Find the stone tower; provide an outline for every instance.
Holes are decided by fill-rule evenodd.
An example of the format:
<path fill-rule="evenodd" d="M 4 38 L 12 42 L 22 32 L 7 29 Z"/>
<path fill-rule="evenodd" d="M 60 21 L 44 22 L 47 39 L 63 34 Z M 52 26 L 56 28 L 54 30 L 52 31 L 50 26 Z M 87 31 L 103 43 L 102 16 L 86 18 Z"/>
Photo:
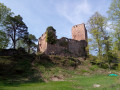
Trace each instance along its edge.
<path fill-rule="evenodd" d="M 85 27 L 85 26 L 84 22 L 83 24 L 79 24 L 72 27 L 72 39 L 80 41 L 83 40 L 85 40 L 86 42 L 87 38 L 87 31 Z"/>
<path fill-rule="evenodd" d="M 87 55 L 88 51 L 86 51 L 87 43 L 87 31 L 85 27 L 85 26 L 84 22 L 83 24 L 79 24 L 72 27 L 72 39 L 75 40 L 79 41 L 80 43 L 79 42 L 79 47 L 78 51 L 80 55 L 80 56 L 87 57 Z"/>

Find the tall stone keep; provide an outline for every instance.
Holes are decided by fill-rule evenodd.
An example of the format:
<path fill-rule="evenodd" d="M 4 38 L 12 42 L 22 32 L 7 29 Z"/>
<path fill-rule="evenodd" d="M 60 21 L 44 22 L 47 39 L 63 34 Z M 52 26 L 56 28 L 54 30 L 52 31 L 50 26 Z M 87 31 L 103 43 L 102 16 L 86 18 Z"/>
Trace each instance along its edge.
<path fill-rule="evenodd" d="M 72 27 L 72 39 L 79 41 L 84 40 L 86 41 L 87 39 L 87 31 L 85 27 L 85 26 L 84 22 L 83 24 L 79 24 Z"/>

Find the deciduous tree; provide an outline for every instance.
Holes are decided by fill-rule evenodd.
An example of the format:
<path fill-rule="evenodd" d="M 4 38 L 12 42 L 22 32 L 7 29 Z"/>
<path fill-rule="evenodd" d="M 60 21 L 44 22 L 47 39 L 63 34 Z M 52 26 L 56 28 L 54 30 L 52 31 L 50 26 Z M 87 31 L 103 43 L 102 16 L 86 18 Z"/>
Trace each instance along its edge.
<path fill-rule="evenodd" d="M 112 0 L 112 2 L 110 6 L 108 12 L 108 16 L 110 17 L 108 17 L 110 24 L 111 22 L 112 28 L 114 31 L 113 35 L 114 41 L 114 45 L 115 47 L 114 48 L 116 52 L 120 51 L 120 0 Z"/>
<path fill-rule="evenodd" d="M 111 53 L 110 52 L 111 48 L 109 47 L 111 47 L 110 43 L 110 39 L 109 34 L 106 30 L 107 25 L 107 21 L 106 17 L 103 16 L 97 12 L 91 17 L 90 18 L 88 22 L 88 26 L 89 32 L 90 33 L 92 37 L 91 42 L 91 46 L 94 50 L 98 52 L 97 57 L 98 55 L 97 61 L 98 63 L 103 62 L 105 61 L 103 61 L 104 59 L 102 58 L 106 57 L 106 61 L 109 62 L 109 57 Z"/>

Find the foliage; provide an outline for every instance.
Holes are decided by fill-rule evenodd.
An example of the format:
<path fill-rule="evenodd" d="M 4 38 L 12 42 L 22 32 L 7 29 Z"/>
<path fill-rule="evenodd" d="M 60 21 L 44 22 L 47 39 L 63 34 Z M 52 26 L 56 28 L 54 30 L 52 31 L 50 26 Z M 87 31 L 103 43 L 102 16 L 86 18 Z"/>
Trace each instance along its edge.
<path fill-rule="evenodd" d="M 120 0 L 113 0 L 110 6 L 108 11 L 109 19 L 110 20 L 115 23 L 117 24 L 120 23 L 120 14 L 119 16 L 120 12 Z"/>
<path fill-rule="evenodd" d="M 111 24 L 111 29 L 115 30 L 114 31 L 112 35 L 113 35 L 113 52 L 117 54 L 118 56 L 119 54 L 118 53 L 120 50 L 120 0 L 112 0 L 112 2 L 109 8 L 108 13 L 108 17 L 109 15 L 108 19 Z"/>
<path fill-rule="evenodd" d="M 92 36 L 93 39 L 90 41 L 91 47 L 89 47 L 94 49 L 92 50 L 94 50 L 98 53 L 97 55 L 97 59 L 96 57 L 95 63 L 99 64 L 100 66 L 104 66 L 101 64 L 107 63 L 109 68 L 111 68 L 111 64 L 113 60 L 111 59 L 113 59 L 112 46 L 111 48 L 112 44 L 112 38 L 111 38 L 109 33 L 108 33 L 106 29 L 107 27 L 107 20 L 105 16 L 104 18 L 101 14 L 100 15 L 97 11 L 90 19 L 88 22 L 89 32 Z"/>
<path fill-rule="evenodd" d="M 93 71 L 97 70 L 99 67 L 96 65 L 92 65 L 89 69 Z"/>
<path fill-rule="evenodd" d="M 90 18 L 88 22 L 89 32 L 92 36 L 93 37 L 93 41 L 91 43 L 93 44 L 90 46 L 94 47 L 94 50 L 95 48 L 97 52 L 98 50 L 98 56 L 101 61 L 102 51 L 103 53 L 102 49 L 104 42 L 105 38 L 106 38 L 105 34 L 106 34 L 105 30 L 106 26 L 106 21 L 105 17 L 104 17 L 97 12 L 91 17 Z"/>
<path fill-rule="evenodd" d="M 50 61 L 50 57 L 47 55 L 43 53 L 39 53 L 41 54 L 37 54 L 36 58 L 36 62 L 37 60 L 38 62 L 42 60 Z"/>
<path fill-rule="evenodd" d="M 25 49 L 25 51 L 28 51 L 27 46 L 24 41 L 24 39 L 20 39 L 22 40 L 18 40 L 16 43 L 16 47 L 17 49 L 21 47 Z"/>
<path fill-rule="evenodd" d="M 9 41 L 9 39 L 4 31 L 0 30 L 0 49 L 4 49 L 7 48 Z"/>
<path fill-rule="evenodd" d="M 7 7 L 2 3 L 0 3 L 0 26 L 2 26 L 4 21 L 5 21 L 7 16 L 13 14 L 13 12 L 11 12 L 11 9 Z"/>
<path fill-rule="evenodd" d="M 46 33 L 46 42 L 48 42 L 50 44 L 55 44 L 57 40 L 56 39 L 56 30 L 51 26 L 47 28 Z"/>
<path fill-rule="evenodd" d="M 47 27 L 47 30 L 45 31 L 52 31 L 56 32 L 56 30 L 51 26 Z"/>
<path fill-rule="evenodd" d="M 119 70 L 120 72 L 120 63 L 118 63 L 117 70 Z"/>
<path fill-rule="evenodd" d="M 9 15 L 12 15 L 14 13 L 10 11 L 12 10 L 11 9 L 7 7 L 2 3 L 0 3 L 0 48 L 5 49 L 3 48 L 7 48 L 9 41 L 8 37 L 7 36 L 5 30 L 4 32 L 4 27 L 3 22 L 7 19 L 5 18 Z"/>
<path fill-rule="evenodd" d="M 20 15 L 16 16 L 13 17 L 9 15 L 8 17 L 7 15 L 7 18 L 4 22 L 5 29 L 7 33 L 7 34 L 11 39 L 13 43 L 14 49 L 16 48 L 16 42 L 22 38 L 26 35 L 28 34 L 27 29 L 28 29 L 24 22 L 23 21 L 22 17 Z"/>
<path fill-rule="evenodd" d="M 24 39 L 24 43 L 27 44 L 28 52 L 29 54 L 30 52 L 31 51 L 35 52 L 35 48 L 37 48 L 37 45 L 35 43 L 37 40 L 35 36 L 31 34 L 29 34 L 27 38 L 25 35 Z"/>

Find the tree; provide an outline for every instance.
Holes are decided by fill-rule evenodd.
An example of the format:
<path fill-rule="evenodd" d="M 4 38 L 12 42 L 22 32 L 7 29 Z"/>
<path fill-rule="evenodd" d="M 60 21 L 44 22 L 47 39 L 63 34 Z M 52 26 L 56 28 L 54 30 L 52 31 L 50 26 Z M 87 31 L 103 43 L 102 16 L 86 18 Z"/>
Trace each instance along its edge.
<path fill-rule="evenodd" d="M 112 25 L 112 29 L 115 30 L 113 35 L 114 39 L 114 44 L 116 45 L 114 45 L 118 53 L 119 50 L 120 52 L 120 0 L 112 0 L 112 2 L 110 6 L 108 11 L 108 15 L 109 17 L 108 18 L 110 22 Z"/>
<path fill-rule="evenodd" d="M 19 40 L 16 42 L 16 47 L 17 49 L 21 47 L 25 49 L 27 52 L 27 46 L 24 41 L 24 38 Z"/>
<path fill-rule="evenodd" d="M 29 51 L 34 51 L 34 50 L 37 46 L 35 43 L 37 40 L 35 36 L 31 34 L 29 34 L 28 37 L 24 37 L 24 41 L 27 45 L 28 51 L 29 54 L 31 52 Z"/>
<path fill-rule="evenodd" d="M 120 0 L 112 0 L 111 4 L 108 11 L 108 19 L 112 27 L 110 28 L 114 30 L 114 32 L 112 34 L 113 41 L 111 42 L 113 42 L 113 46 L 112 49 L 113 47 L 112 53 L 114 56 L 113 57 L 117 59 L 115 60 L 120 60 Z M 117 61 L 117 63 L 119 67 L 119 63 Z"/>
<path fill-rule="evenodd" d="M 105 38 L 105 28 L 106 24 L 105 17 L 104 17 L 97 12 L 91 17 L 90 18 L 88 22 L 89 33 L 91 34 L 94 40 L 94 47 L 96 47 L 96 50 L 97 48 L 99 59 L 102 55 L 102 49 L 103 41 Z"/>
<path fill-rule="evenodd" d="M 98 52 L 97 57 L 98 55 L 97 62 L 99 63 L 108 62 L 108 66 L 110 67 L 110 63 L 111 63 L 110 57 L 112 56 L 111 49 L 111 43 L 110 39 L 109 34 L 106 30 L 107 25 L 107 21 L 106 17 L 103 16 L 97 12 L 91 17 L 90 18 L 89 22 L 88 20 L 88 25 L 89 33 L 91 34 L 92 38 L 90 43 L 93 45 L 91 45 L 93 49 L 94 49 Z"/>
<path fill-rule="evenodd" d="M 23 21 L 22 17 L 20 15 L 12 17 L 13 16 L 8 15 L 6 20 L 4 22 L 5 29 L 7 33 L 7 34 L 11 39 L 12 40 L 14 49 L 16 48 L 16 42 L 21 39 L 26 35 L 28 34 L 27 29 L 28 31 L 28 28 Z"/>

